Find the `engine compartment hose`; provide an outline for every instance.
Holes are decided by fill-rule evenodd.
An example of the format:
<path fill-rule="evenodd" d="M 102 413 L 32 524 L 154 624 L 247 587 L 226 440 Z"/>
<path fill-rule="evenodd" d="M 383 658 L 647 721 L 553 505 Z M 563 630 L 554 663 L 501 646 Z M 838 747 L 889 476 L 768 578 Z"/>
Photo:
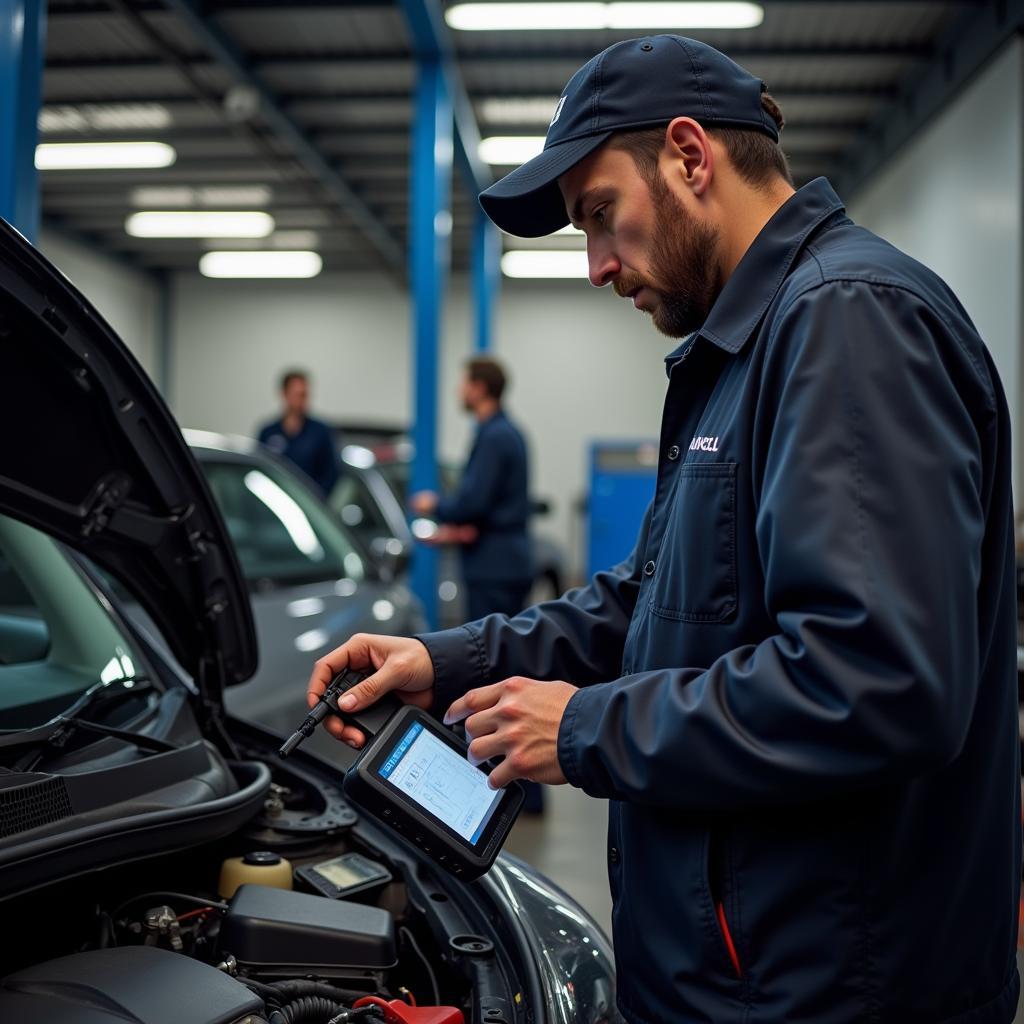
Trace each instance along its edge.
<path fill-rule="evenodd" d="M 332 1018 L 349 1010 L 344 1005 L 321 996 L 307 996 L 282 1005 L 279 1009 L 272 1012 L 269 1018 L 269 1024 L 324 1024 Z"/>
<path fill-rule="evenodd" d="M 336 1003 L 349 1004 L 365 995 L 364 991 L 347 990 L 324 982 L 302 979 L 291 979 L 267 983 L 244 977 L 237 979 L 262 999 L 271 1009 L 304 997 L 319 996 Z"/>

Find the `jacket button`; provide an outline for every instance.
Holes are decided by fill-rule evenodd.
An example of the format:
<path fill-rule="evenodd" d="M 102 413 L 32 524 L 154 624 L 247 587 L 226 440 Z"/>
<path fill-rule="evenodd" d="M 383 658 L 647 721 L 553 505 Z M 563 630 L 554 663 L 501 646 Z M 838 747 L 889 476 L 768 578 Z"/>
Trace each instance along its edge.
<path fill-rule="evenodd" d="M 680 449 L 678 445 L 673 445 L 668 449 L 667 456 L 670 461 L 674 461 L 678 460 L 680 453 Z"/>
<path fill-rule="evenodd" d="M 611 847 L 609 851 L 609 859 L 610 863 L 614 864 L 618 864 L 620 860 L 620 853 L 616 847 Z"/>
<path fill-rule="evenodd" d="M 654 560 L 648 560 L 644 566 L 643 571 L 645 575 L 650 576 L 654 574 L 656 566 Z"/>

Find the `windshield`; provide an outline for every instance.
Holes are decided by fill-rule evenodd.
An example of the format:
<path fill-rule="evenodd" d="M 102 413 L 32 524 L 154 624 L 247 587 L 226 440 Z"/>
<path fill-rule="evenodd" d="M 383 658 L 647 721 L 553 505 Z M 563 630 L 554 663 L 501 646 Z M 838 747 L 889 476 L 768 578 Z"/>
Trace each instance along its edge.
<path fill-rule="evenodd" d="M 204 455 L 201 465 L 225 520 L 245 578 L 253 586 L 294 585 L 343 578 L 359 581 L 365 578 L 366 566 L 356 544 L 316 496 L 289 472 L 269 460 L 220 458 Z"/>
<path fill-rule="evenodd" d="M 138 678 L 138 660 L 132 657 L 131 646 L 74 565 L 51 538 L 10 518 L 0 516 L 0 729 L 23 729 L 43 724 L 70 706 L 83 692 L 96 683 Z"/>

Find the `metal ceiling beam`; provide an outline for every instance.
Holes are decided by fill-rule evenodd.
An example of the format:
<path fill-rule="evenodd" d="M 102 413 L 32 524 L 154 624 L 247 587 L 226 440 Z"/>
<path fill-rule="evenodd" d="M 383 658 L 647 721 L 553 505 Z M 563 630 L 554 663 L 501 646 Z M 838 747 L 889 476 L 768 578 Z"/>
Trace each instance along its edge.
<path fill-rule="evenodd" d="M 987 0 L 984 11 L 973 10 L 956 19 L 934 48 L 934 58 L 907 82 L 899 97 L 886 107 L 884 111 L 836 161 L 832 177 L 847 200 L 861 187 L 939 112 L 946 108 L 952 98 L 1012 36 L 1024 30 L 1024 0 Z"/>
<path fill-rule="evenodd" d="M 761 46 L 741 44 L 724 48 L 725 52 L 735 60 L 774 59 L 864 60 L 883 58 L 927 60 L 933 51 L 929 45 L 801 46 Z M 371 51 L 364 49 L 357 53 L 346 51 L 319 53 L 314 58 L 288 53 L 255 53 L 244 63 L 246 75 L 252 75 L 272 66 L 275 71 L 316 67 L 336 67 L 340 62 L 350 68 L 371 67 L 389 62 L 403 64 L 410 63 L 414 57 L 389 50 Z M 594 55 L 588 47 L 561 47 L 547 49 L 500 48 L 463 52 L 458 55 L 459 66 L 477 63 L 508 63 L 561 61 L 583 63 Z M 128 58 L 110 57 L 86 60 L 75 57 L 48 59 L 47 70 L 84 72 L 107 70 L 121 72 L 143 71 L 164 65 L 159 58 Z M 194 0 L 163 0 L 175 8 L 180 4 L 192 11 L 195 7 Z M 194 15 L 207 30 L 223 37 L 210 23 L 198 15 Z M 201 66 L 217 63 L 197 58 L 192 62 Z"/>
<path fill-rule="evenodd" d="M 819 88 L 811 87 L 785 87 L 772 90 L 772 95 L 782 103 L 790 100 L 811 99 L 837 100 L 858 99 L 889 99 L 898 94 L 898 89 L 891 86 L 859 85 L 840 85 Z M 306 103 L 318 104 L 383 102 L 401 100 L 410 101 L 410 89 L 400 85 L 376 88 L 370 95 L 364 92 L 339 92 L 326 95 L 321 93 L 293 92 L 278 88 L 276 94 L 280 102 L 288 106 Z M 475 103 L 490 99 L 549 98 L 554 102 L 559 89 L 532 83 L 522 88 L 511 88 L 504 86 L 474 91 L 469 98 Z M 168 106 L 192 104 L 187 95 L 154 95 L 145 97 L 143 102 Z M 48 105 L 77 105 L 81 103 L 96 103 L 101 106 L 106 103 L 121 102 L 112 100 L 100 101 L 69 99 L 50 101 Z M 161 65 L 156 60 L 152 66 Z M 55 70 L 51 63 L 48 69 Z"/>
<path fill-rule="evenodd" d="M 254 71 L 240 49 L 207 15 L 195 0 L 165 0 L 166 7 L 177 13 L 219 64 L 229 72 L 236 83 L 254 91 L 260 102 L 260 116 L 277 136 L 288 145 L 303 165 L 357 226 L 392 271 L 405 275 L 405 258 L 403 248 L 388 229 L 353 191 L 347 182 L 285 110 L 263 82 L 258 72 Z"/>
<path fill-rule="evenodd" d="M 398 0 L 407 22 L 417 58 L 438 61 L 451 104 L 456 138 L 456 154 L 461 171 L 470 187 L 477 192 L 483 191 L 493 180 L 489 167 L 479 158 L 480 134 L 473 107 L 457 67 L 453 44 L 438 0 Z"/>
<path fill-rule="evenodd" d="M 291 14 L 299 14 L 302 9 L 365 9 L 376 10 L 393 7 L 393 0 L 297 0 L 287 8 Z M 102 0 L 96 0 L 66 3 L 61 0 L 50 0 L 49 17 L 56 17 L 109 13 L 109 6 Z M 216 0 L 208 5 L 210 13 L 282 10 L 281 0 Z M 812 3 L 820 4 L 822 0 L 770 0 L 766 5 L 769 10 Z M 958 8 L 975 8 L 984 6 L 987 0 L 947 0 L 942 6 Z M 846 0 L 846 7 L 861 6 L 869 8 L 890 4 L 893 0 Z M 135 7 L 141 11 L 161 10 L 161 0 L 136 0 Z M 935 0 L 899 0 L 904 4 L 924 6 L 935 6 Z"/>

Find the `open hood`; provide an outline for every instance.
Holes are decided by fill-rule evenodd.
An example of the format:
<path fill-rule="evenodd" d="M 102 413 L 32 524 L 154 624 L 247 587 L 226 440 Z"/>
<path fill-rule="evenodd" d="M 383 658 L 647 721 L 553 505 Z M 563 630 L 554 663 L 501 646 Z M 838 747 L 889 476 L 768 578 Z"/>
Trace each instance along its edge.
<path fill-rule="evenodd" d="M 0 463 L 0 511 L 48 533 L 88 557 L 119 580 L 146 609 L 182 666 L 191 673 L 208 699 L 219 700 L 221 686 L 249 679 L 257 664 L 256 638 L 247 591 L 225 526 L 203 476 L 166 404 L 131 353 L 85 298 L 16 231 L 0 219 Z"/>

